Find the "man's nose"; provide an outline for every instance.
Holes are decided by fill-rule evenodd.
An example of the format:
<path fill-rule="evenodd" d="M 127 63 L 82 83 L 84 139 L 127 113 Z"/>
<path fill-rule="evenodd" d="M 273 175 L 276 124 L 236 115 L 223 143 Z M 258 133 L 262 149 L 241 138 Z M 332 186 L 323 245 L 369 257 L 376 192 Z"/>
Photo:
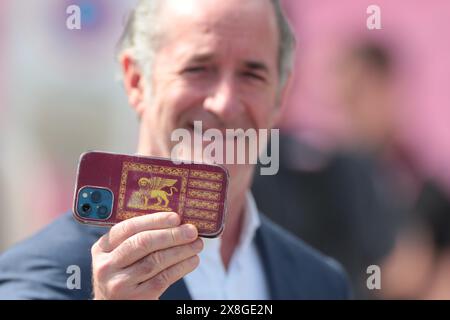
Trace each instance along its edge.
<path fill-rule="evenodd" d="M 204 104 L 204 109 L 214 114 L 226 123 L 232 121 L 241 115 L 243 108 L 242 104 L 238 95 L 236 91 L 236 86 L 231 76 L 229 77 L 225 77 L 215 86 L 211 90 L 209 96 L 205 99 Z"/>

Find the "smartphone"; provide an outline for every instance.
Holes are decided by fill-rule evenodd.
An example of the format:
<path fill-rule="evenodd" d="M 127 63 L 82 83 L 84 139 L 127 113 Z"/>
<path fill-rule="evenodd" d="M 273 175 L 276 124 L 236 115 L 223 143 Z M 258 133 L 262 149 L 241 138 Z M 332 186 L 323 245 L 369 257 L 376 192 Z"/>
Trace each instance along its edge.
<path fill-rule="evenodd" d="M 199 163 L 177 164 L 170 159 L 92 151 L 81 155 L 78 166 L 73 205 L 73 216 L 78 222 L 100 226 L 111 226 L 122 221 L 133 217 L 165 211 L 179 213 L 182 223 L 189 223 L 196 226 L 200 237 L 213 238 L 219 236 L 224 228 L 226 209 L 226 201 L 229 177 L 227 169 L 222 166 Z"/>

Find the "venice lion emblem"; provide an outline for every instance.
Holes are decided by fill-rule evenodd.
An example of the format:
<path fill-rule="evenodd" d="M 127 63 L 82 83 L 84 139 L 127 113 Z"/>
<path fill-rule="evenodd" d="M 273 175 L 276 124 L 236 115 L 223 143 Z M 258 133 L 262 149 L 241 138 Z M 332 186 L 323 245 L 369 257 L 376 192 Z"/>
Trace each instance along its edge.
<path fill-rule="evenodd" d="M 173 190 L 178 191 L 174 184 L 178 181 L 175 179 L 170 179 L 159 177 L 144 178 L 146 177 L 138 179 L 139 190 L 133 192 L 127 205 L 128 207 L 137 209 L 146 210 L 150 209 L 164 211 L 174 211 L 168 207 L 169 203 L 169 197 L 172 197 L 173 193 Z M 150 203 L 148 202 L 153 199 L 157 199 L 157 203 Z M 163 189 L 168 187 L 168 191 L 165 190 Z"/>

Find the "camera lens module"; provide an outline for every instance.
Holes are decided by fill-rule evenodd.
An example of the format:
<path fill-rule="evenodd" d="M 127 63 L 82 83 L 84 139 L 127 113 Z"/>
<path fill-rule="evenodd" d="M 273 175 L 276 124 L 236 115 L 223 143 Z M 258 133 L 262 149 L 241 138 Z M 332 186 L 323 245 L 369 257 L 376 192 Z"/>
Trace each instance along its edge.
<path fill-rule="evenodd" d="M 81 206 L 81 214 L 85 216 L 89 215 L 89 214 L 91 211 L 91 205 L 88 203 L 86 203 Z"/>
<path fill-rule="evenodd" d="M 109 209 L 105 206 L 99 206 L 97 210 L 97 214 L 99 218 L 104 219 L 108 217 L 109 213 Z"/>
<path fill-rule="evenodd" d="M 94 191 L 93 193 L 92 191 L 91 197 L 91 201 L 95 203 L 100 203 L 102 200 L 102 195 L 100 191 Z"/>
<path fill-rule="evenodd" d="M 77 204 L 75 209 L 77 214 L 84 219 L 104 221 L 108 219 L 113 211 L 113 196 L 112 192 L 108 189 L 102 187 L 90 186 L 85 186 L 78 191 Z"/>

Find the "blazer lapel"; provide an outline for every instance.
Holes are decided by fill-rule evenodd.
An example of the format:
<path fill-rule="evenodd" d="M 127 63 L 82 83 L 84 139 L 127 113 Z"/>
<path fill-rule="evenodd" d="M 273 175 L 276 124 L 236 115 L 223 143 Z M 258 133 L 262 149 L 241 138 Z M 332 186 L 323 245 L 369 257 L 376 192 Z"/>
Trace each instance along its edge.
<path fill-rule="evenodd" d="M 292 299 L 295 292 L 295 276 L 289 268 L 289 258 L 284 254 L 285 252 L 276 240 L 276 237 L 272 237 L 273 232 L 269 225 L 271 223 L 264 215 L 260 214 L 261 220 L 261 225 L 256 232 L 255 239 L 257 248 L 261 258 L 269 288 L 270 299 L 276 300 L 279 299 Z M 193 300 L 183 279 L 180 279 L 167 289 L 164 294 L 159 298 L 162 300 Z"/>
<path fill-rule="evenodd" d="M 260 255 L 268 284 L 270 293 L 270 297 L 272 300 L 283 299 L 292 299 L 292 294 L 296 291 L 294 287 L 296 281 L 294 280 L 295 276 L 289 268 L 289 258 L 285 256 L 283 248 L 280 248 L 275 238 L 271 236 L 272 232 L 267 224 L 269 223 L 263 215 L 261 215 L 261 224 L 256 233 L 255 239 L 258 251 Z"/>
<path fill-rule="evenodd" d="M 168 288 L 160 298 L 162 300 L 192 300 L 192 299 L 187 288 L 185 283 L 183 279 L 180 279 Z"/>

